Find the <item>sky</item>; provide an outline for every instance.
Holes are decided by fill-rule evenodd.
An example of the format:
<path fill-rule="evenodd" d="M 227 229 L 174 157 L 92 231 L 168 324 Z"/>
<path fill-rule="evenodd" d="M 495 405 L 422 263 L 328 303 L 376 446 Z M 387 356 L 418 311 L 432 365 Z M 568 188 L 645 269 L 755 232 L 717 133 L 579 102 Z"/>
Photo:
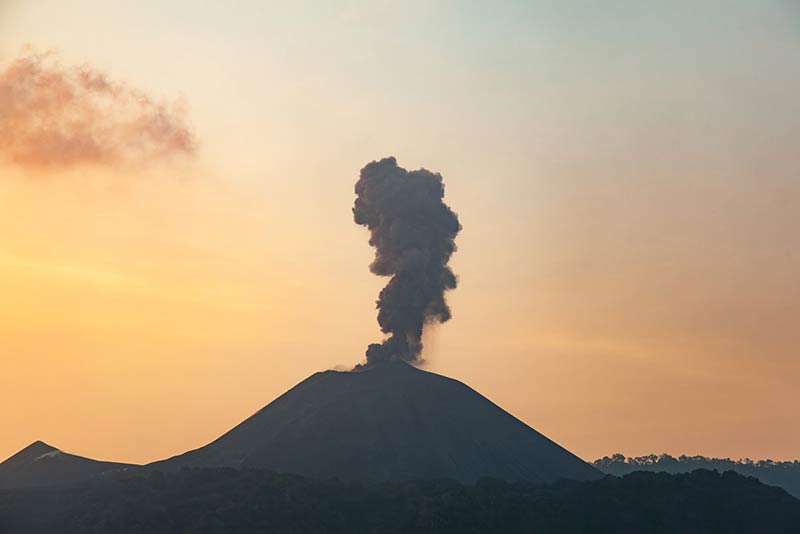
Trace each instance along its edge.
<path fill-rule="evenodd" d="M 800 8 L 790 0 L 552 2 L 241 2 L 0 0 L 0 417 L 0 459 L 39 439 L 69 452 L 107 460 L 147 462 L 201 447 L 315 371 L 349 368 L 363 360 L 367 344 L 381 340 L 373 303 L 386 280 L 369 273 L 368 231 L 352 222 L 353 186 L 364 164 L 392 154 L 405 169 L 425 168 L 443 174 L 447 201 L 464 225 L 451 263 L 460 285 L 448 295 L 454 319 L 425 332 L 424 368 L 461 380 L 587 461 L 608 454 L 684 453 L 737 458 L 796 459 L 800 448 L 800 231 Z"/>

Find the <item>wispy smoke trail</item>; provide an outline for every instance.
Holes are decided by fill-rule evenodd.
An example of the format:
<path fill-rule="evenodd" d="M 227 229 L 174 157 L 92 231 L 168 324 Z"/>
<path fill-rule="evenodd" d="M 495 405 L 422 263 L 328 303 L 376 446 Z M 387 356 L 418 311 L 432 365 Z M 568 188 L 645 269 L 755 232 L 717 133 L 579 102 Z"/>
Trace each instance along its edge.
<path fill-rule="evenodd" d="M 450 319 L 451 313 L 445 299 L 445 291 L 456 288 L 457 278 L 447 264 L 456 247 L 454 240 L 461 228 L 457 215 L 443 202 L 444 186 L 441 175 L 424 169 L 408 171 L 398 166 L 394 156 L 367 164 L 361 171 L 355 190 L 357 196 L 353 210 L 355 222 L 368 228 L 371 234 L 369 243 L 376 248 L 375 261 L 369 266 L 372 273 L 392 277 L 380 293 L 377 303 L 379 324 L 383 332 L 391 335 L 381 343 L 369 345 L 366 354 L 367 366 L 387 361 L 400 360 L 411 362 L 418 360 L 422 349 L 422 336 L 424 324 L 435 321 L 444 322 Z"/>
<path fill-rule="evenodd" d="M 84 164 L 140 164 L 182 153 L 187 154 L 195 151 L 195 140 L 185 121 L 181 107 L 169 106 L 157 102 L 142 92 L 108 79 L 103 73 L 84 65 L 63 67 L 52 52 L 28 54 L 18 58 L 0 70 L 0 154 L 19 165 L 40 168 L 56 168 Z"/>

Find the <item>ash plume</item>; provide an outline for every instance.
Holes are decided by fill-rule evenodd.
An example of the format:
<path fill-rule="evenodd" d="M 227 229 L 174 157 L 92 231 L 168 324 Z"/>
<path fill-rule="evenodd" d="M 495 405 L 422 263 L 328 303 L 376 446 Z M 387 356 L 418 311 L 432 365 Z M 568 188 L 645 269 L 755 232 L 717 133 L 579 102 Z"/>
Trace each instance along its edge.
<path fill-rule="evenodd" d="M 378 321 L 382 331 L 390 336 L 381 343 L 369 345 L 366 354 L 366 366 L 397 360 L 412 362 L 418 361 L 422 350 L 422 336 L 424 325 L 431 322 L 447 322 L 452 316 L 445 299 L 445 291 L 456 288 L 456 276 L 447 264 L 456 247 L 454 240 L 461 228 L 457 215 L 443 202 L 444 186 L 441 175 L 424 169 L 410 171 L 398 166 L 394 156 L 367 164 L 360 172 L 360 177 L 355 186 L 356 198 L 353 210 L 355 222 L 368 228 L 371 233 L 369 243 L 376 248 L 375 258 L 370 267 L 371 273 L 392 277 L 380 293 L 377 303 Z"/>

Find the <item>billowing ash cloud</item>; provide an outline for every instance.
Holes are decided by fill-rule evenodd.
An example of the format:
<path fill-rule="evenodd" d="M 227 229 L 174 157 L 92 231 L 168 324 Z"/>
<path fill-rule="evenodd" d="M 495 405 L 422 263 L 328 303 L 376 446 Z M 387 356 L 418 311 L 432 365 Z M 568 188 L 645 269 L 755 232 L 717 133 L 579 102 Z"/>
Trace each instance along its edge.
<path fill-rule="evenodd" d="M 180 154 L 192 153 L 195 149 L 195 140 L 185 120 L 181 109 L 156 102 L 142 92 L 108 79 L 104 74 L 84 65 L 67 67 L 61 65 L 53 53 L 29 53 L 16 59 L 0 71 L 0 155 L 19 165 L 40 168 L 60 168 L 84 163 L 99 164 L 137 164 Z"/>
<path fill-rule="evenodd" d="M 366 352 L 367 366 L 387 361 L 400 360 L 412 362 L 418 360 L 422 349 L 422 336 L 424 324 L 435 321 L 444 322 L 450 319 L 451 313 L 445 299 L 445 291 L 456 288 L 457 278 L 447 264 L 456 247 L 454 240 L 461 228 L 457 215 L 443 202 L 444 187 L 441 175 L 424 169 L 408 171 L 398 166 L 394 156 L 367 164 L 361 171 L 355 190 L 357 196 L 353 210 L 355 222 L 368 228 L 371 234 L 369 243 L 376 248 L 375 261 L 369 266 L 372 273 L 392 277 L 381 292 L 377 303 L 379 324 L 383 332 L 391 335 L 380 344 L 370 344 Z"/>

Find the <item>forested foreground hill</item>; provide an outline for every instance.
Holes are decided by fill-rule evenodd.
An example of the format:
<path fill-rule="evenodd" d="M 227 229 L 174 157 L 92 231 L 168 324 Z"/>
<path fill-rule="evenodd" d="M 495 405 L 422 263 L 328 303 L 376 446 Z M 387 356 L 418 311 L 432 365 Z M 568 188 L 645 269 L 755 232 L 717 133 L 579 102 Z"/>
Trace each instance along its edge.
<path fill-rule="evenodd" d="M 732 472 L 720 473 L 702 470 L 680 475 L 641 473 L 582 482 L 561 481 L 548 486 L 483 479 L 469 486 L 449 481 L 394 483 L 364 483 L 324 482 L 254 470 L 214 469 L 186 469 L 172 474 L 152 473 L 145 477 L 58 488 L 0 491 L 0 530 L 3 534 L 48 533 L 258 533 L 473 533 L 684 533 L 800 533 L 800 502 L 782 490 Z"/>
<path fill-rule="evenodd" d="M 759 460 L 755 461 L 748 459 L 732 460 L 728 458 L 710 458 L 702 456 L 689 456 L 683 455 L 676 457 L 667 454 L 627 457 L 621 454 L 616 454 L 595 460 L 593 465 L 605 473 L 620 476 L 637 471 L 663 472 L 670 473 L 687 473 L 699 469 L 716 470 L 722 472 L 731 470 L 746 476 L 752 476 L 767 484 L 781 487 L 785 489 L 796 497 L 800 498 L 800 461 L 785 461 Z"/>

